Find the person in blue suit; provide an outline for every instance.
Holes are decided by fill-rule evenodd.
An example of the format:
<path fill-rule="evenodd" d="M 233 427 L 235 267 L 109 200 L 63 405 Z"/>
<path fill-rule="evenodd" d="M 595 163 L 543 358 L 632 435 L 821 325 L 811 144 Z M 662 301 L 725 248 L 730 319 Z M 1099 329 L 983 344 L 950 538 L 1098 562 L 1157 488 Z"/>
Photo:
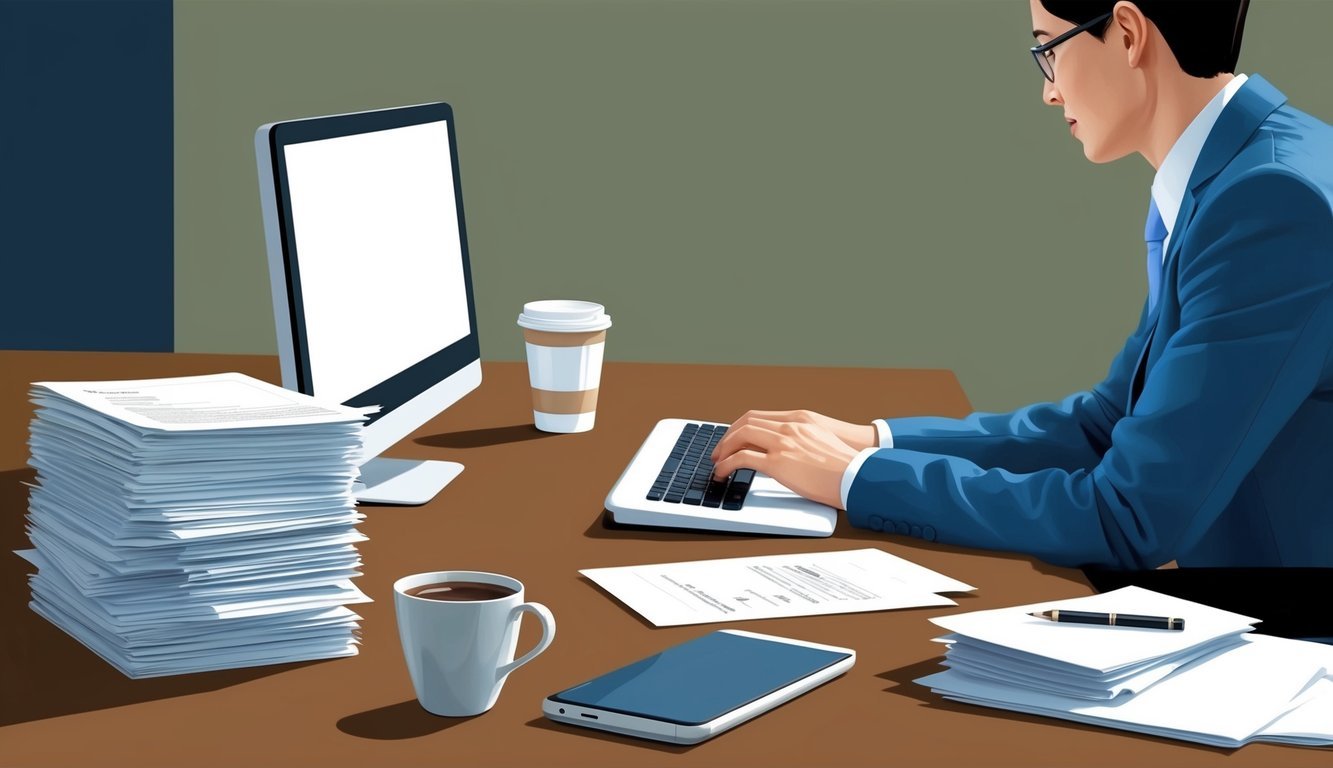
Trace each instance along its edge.
<path fill-rule="evenodd" d="M 1288 105 L 1285 96 L 1259 75 L 1234 75 L 1248 2 L 1117 2 L 1030 0 L 1036 59 L 1044 78 L 1043 102 L 1060 108 L 1089 160 L 1100 164 L 1137 152 L 1155 168 L 1145 237 L 1149 292 L 1138 324 L 1100 384 L 1058 402 L 1035 404 L 1007 414 L 976 413 L 964 419 L 900 418 L 859 426 L 807 411 L 751 411 L 733 423 L 714 454 L 717 478 L 745 466 L 769 474 L 797 493 L 842 509 L 853 526 L 959 545 L 1027 553 L 1057 565 L 1147 570 L 1174 561 L 1181 567 L 1333 566 L 1333 136 L 1330 126 Z"/>

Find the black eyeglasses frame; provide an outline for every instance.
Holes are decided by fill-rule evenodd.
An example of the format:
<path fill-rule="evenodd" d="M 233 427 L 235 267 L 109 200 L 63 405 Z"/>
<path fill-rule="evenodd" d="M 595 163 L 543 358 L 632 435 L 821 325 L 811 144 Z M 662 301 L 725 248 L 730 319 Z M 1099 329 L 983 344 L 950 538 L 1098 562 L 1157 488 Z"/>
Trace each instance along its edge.
<path fill-rule="evenodd" d="M 1048 81 L 1054 83 L 1054 70 L 1053 65 L 1045 54 L 1052 49 L 1077 35 L 1089 30 L 1112 17 L 1113 10 L 1077 26 L 1045 43 L 1032 47 L 1030 51 L 1039 69 Z"/>

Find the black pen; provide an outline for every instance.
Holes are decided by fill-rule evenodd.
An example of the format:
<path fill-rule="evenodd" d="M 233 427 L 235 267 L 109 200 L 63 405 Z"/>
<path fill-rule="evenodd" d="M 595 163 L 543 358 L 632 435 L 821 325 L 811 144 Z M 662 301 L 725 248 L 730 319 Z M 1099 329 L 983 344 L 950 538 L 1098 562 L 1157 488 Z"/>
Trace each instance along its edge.
<path fill-rule="evenodd" d="M 1042 612 L 1028 613 L 1031 616 L 1059 622 L 1171 630 L 1184 630 L 1184 619 L 1176 618 L 1117 613 L 1102 613 L 1055 609 Z"/>

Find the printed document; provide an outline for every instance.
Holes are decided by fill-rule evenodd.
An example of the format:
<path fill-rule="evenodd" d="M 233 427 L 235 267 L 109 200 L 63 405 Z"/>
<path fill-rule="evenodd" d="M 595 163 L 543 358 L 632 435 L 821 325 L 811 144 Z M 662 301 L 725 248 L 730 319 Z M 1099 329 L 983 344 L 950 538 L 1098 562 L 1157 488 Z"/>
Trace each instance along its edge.
<path fill-rule="evenodd" d="M 1237 635 L 1250 631 L 1256 619 L 1137 587 L 1132 586 L 1096 595 L 932 618 L 931 622 L 963 637 L 963 641 L 1044 659 L 1072 672 L 1108 674 L 1211 645 L 1218 642 L 1232 643 Z M 1058 609 L 1142 614 L 1185 618 L 1183 631 L 1168 631 L 1120 627 L 1109 630 L 1103 626 L 1051 622 L 1028 614 L 1054 608 Z"/>
<path fill-rule="evenodd" d="M 1319 716 L 1331 711 L 1326 682 L 1333 663 L 1333 648 L 1321 644 L 1253 634 L 1231 650 L 1188 665 L 1144 691 L 1109 702 L 1095 702 L 1015 687 L 949 670 L 930 675 L 915 681 L 953 700 L 1203 743 L 1223 748 L 1235 748 L 1249 742 L 1270 740 L 1298 744 L 1331 744 L 1333 728 Z M 1267 727 L 1277 722 L 1271 735 Z"/>
<path fill-rule="evenodd" d="M 954 601 L 935 593 L 972 591 L 971 586 L 877 549 L 857 550 L 727 559 L 580 570 L 583 574 L 658 627 L 741 620 L 875 611 L 913 607 L 957 605 Z"/>
<path fill-rule="evenodd" d="M 369 410 L 318 400 L 234 372 L 215 375 L 148 380 L 35 383 L 27 393 L 36 410 L 29 429 L 30 465 L 37 473 L 28 500 L 28 534 L 35 549 L 20 552 L 37 570 L 29 578 L 32 609 L 131 678 L 355 655 L 359 617 L 344 606 L 370 601 L 351 581 L 362 574 L 355 544 L 365 539 L 354 527 L 364 518 L 351 495 L 363 449 L 362 425 Z"/>
<path fill-rule="evenodd" d="M 224 373 L 212 375 L 142 380 L 91 382 L 37 382 L 33 387 L 46 389 L 88 408 L 137 427 L 170 431 L 183 431 L 321 424 L 362 420 L 364 411 L 318 400 L 238 373 Z"/>

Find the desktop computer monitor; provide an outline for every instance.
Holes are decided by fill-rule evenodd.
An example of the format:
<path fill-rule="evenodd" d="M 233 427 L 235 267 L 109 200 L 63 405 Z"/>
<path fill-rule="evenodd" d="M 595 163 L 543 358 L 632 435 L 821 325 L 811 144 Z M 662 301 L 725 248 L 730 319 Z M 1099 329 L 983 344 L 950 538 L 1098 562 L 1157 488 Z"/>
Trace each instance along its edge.
<path fill-rule="evenodd" d="M 356 497 L 362 502 L 416 504 L 427 502 L 463 469 L 459 463 L 379 458 L 379 454 L 481 384 L 479 348 L 452 110 L 445 103 L 274 122 L 258 128 L 255 143 L 283 387 L 354 407 L 379 406 L 364 429 L 365 450 Z"/>

